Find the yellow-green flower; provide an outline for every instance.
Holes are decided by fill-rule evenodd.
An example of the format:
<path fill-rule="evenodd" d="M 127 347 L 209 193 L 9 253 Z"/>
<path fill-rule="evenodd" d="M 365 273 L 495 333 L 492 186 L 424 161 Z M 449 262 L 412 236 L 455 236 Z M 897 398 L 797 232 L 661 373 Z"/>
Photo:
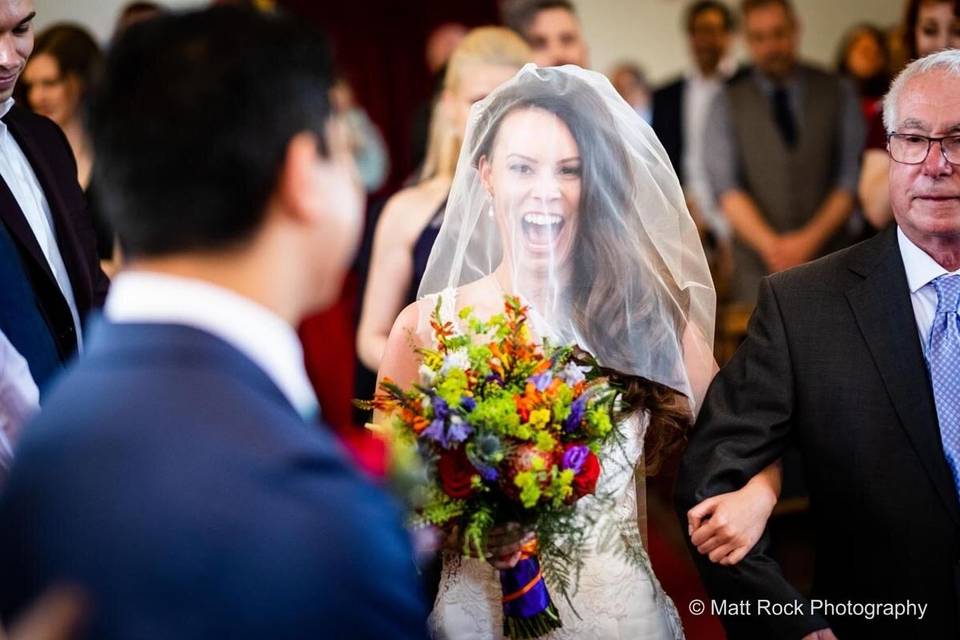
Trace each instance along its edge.
<path fill-rule="evenodd" d="M 535 429 L 540 430 L 543 430 L 550 421 L 550 411 L 547 409 L 538 409 L 531 412 L 528 423 Z"/>

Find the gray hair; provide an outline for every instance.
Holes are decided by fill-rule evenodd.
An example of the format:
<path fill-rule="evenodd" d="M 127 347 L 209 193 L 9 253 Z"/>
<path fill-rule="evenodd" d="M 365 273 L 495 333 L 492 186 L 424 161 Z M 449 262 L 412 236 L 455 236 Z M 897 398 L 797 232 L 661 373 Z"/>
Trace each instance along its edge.
<path fill-rule="evenodd" d="M 933 71 L 943 70 L 960 80 L 960 49 L 948 49 L 925 56 L 912 62 L 900 72 L 891 85 L 883 101 L 883 121 L 885 130 L 889 133 L 894 132 L 898 117 L 897 108 L 901 93 L 905 85 L 916 76 Z"/>

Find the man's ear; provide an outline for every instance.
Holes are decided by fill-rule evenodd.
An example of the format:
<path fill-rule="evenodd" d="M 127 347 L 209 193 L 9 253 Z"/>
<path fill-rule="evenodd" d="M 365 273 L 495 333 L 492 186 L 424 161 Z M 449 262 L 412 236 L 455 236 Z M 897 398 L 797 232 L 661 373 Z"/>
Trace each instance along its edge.
<path fill-rule="evenodd" d="M 310 222 L 322 213 L 322 195 L 319 182 L 316 178 L 317 165 L 323 161 L 320 154 L 318 137 L 314 133 L 302 132 L 292 138 L 288 144 L 281 169 L 277 179 L 275 196 L 289 217 L 301 222 Z"/>

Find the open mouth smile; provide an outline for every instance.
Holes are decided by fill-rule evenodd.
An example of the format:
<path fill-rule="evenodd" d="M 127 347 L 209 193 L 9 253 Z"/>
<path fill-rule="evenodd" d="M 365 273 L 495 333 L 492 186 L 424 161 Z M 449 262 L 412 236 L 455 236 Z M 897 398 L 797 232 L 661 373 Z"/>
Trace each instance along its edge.
<path fill-rule="evenodd" d="M 565 224 L 564 216 L 548 213 L 530 212 L 523 215 L 521 226 L 524 237 L 528 244 L 536 248 L 548 247 L 554 244 Z"/>

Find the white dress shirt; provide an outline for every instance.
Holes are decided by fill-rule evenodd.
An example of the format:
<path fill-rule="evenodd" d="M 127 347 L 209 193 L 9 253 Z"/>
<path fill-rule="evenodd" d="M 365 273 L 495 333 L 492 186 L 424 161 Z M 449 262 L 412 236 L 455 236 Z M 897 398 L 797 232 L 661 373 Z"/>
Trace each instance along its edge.
<path fill-rule="evenodd" d="M 931 281 L 945 274 L 960 274 L 960 270 L 949 272 L 925 252 L 914 244 L 898 226 L 897 230 L 899 246 L 905 269 L 913 308 L 924 353 L 927 351 L 932 324 L 935 317 L 938 301 L 937 291 Z"/>
<path fill-rule="evenodd" d="M 204 331 L 223 340 L 244 354 L 263 370 L 285 395 L 301 415 L 308 419 L 316 415 L 318 404 L 304 367 L 302 346 L 294 329 L 275 313 L 253 301 L 229 290 L 204 281 L 150 272 L 121 272 L 113 281 L 105 305 L 105 316 L 114 323 L 156 323 L 184 325 Z"/>
<path fill-rule="evenodd" d="M 721 238 L 728 238 L 731 234 L 731 229 L 713 194 L 703 161 L 704 147 L 703 143 L 710 108 L 717 95 L 723 90 L 728 75 L 723 68 L 716 74 L 707 78 L 698 69 L 693 69 L 686 76 L 684 91 L 682 122 L 683 129 L 685 189 L 695 200 L 707 223 Z"/>
<path fill-rule="evenodd" d="M 39 410 L 39 394 L 38 389 L 31 375 L 26 361 L 10 342 L 4 334 L 0 331 L 0 485 L 13 460 L 13 449 L 19 436 L 20 431 L 25 422 Z"/>
<path fill-rule="evenodd" d="M 34 235 L 68 305 L 75 325 L 78 349 L 82 349 L 81 325 L 71 282 L 56 240 L 55 227 L 49 205 L 35 172 L 20 147 L 2 119 L 14 105 L 13 97 L 0 102 L 0 175 L 12 193 L 24 215 L 28 224 Z"/>

